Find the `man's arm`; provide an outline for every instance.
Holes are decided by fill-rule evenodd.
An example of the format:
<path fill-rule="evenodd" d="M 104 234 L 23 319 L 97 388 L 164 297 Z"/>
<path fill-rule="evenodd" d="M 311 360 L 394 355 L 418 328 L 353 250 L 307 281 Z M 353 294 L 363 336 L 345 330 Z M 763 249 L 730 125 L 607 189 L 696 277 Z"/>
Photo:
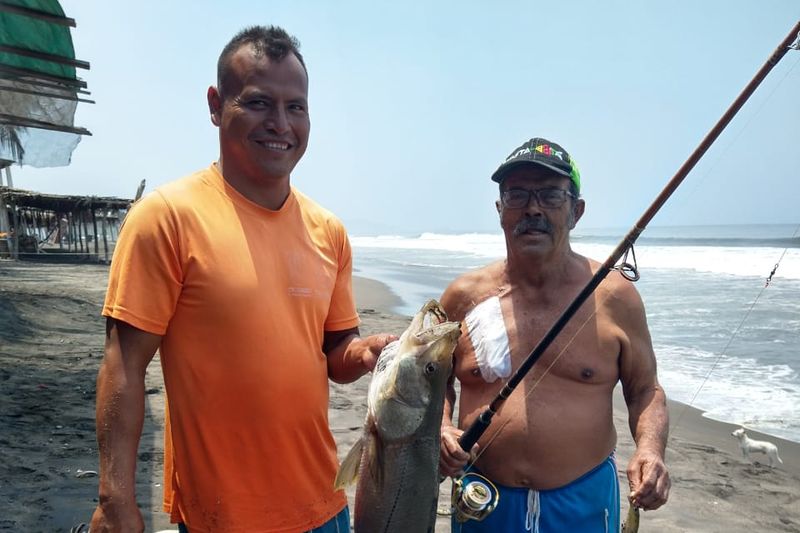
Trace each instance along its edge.
<path fill-rule="evenodd" d="M 338 383 L 351 383 L 373 369 L 382 350 L 385 346 L 398 337 L 390 334 L 378 334 L 363 338 L 359 337 L 359 329 L 356 327 L 345 330 L 329 332 L 324 332 L 323 351 L 326 355 L 329 378 Z"/>
<path fill-rule="evenodd" d="M 634 504 L 646 510 L 656 509 L 667 502 L 671 481 L 664 461 L 669 422 L 665 394 L 657 379 L 656 361 L 641 299 L 633 287 L 629 285 L 620 291 L 625 309 L 623 317 L 624 330 L 627 335 L 627 341 L 623 346 L 620 362 L 620 376 L 629 415 L 629 426 L 637 448 L 626 469 L 631 491 L 630 498 Z"/>
<path fill-rule="evenodd" d="M 135 488 L 136 455 L 141 434 L 144 415 L 144 381 L 146 368 L 160 345 L 161 337 L 138 329 L 123 322 L 108 318 L 106 325 L 106 336 L 104 358 L 97 377 L 96 412 L 97 437 L 100 457 L 99 502 L 92 518 L 91 532 L 144 532 L 144 523 L 136 503 Z"/>
<path fill-rule="evenodd" d="M 470 454 L 462 449 L 458 441 L 464 431 L 453 424 L 452 417 L 456 400 L 456 394 L 454 384 L 455 376 L 451 376 L 448 381 L 441 427 L 440 459 L 439 464 L 440 474 L 444 476 L 455 477 L 461 473 L 470 459 Z M 472 449 L 472 453 L 476 455 L 478 448 L 477 442 Z"/>
<path fill-rule="evenodd" d="M 470 458 L 470 454 L 462 449 L 458 440 L 464 432 L 453 423 L 453 416 L 457 399 L 455 388 L 455 373 L 448 378 L 441 428 L 440 459 L 439 466 L 441 475 L 455 477 L 459 475 Z M 448 286 L 441 298 L 440 303 L 448 316 L 448 320 L 459 320 L 462 324 L 462 334 L 454 351 L 454 362 L 458 360 L 463 350 L 462 343 L 470 343 L 469 339 L 463 332 L 463 322 L 465 314 L 465 300 L 461 292 L 464 278 L 462 276 Z M 478 446 L 477 442 L 471 450 L 472 454 L 477 454 Z"/>

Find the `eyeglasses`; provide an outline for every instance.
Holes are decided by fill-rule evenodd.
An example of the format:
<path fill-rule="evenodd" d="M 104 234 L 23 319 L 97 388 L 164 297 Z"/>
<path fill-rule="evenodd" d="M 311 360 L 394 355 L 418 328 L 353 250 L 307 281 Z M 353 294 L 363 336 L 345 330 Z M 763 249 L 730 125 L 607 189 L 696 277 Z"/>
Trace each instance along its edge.
<path fill-rule="evenodd" d="M 544 208 L 559 208 L 565 203 L 568 197 L 575 199 L 575 195 L 566 190 L 558 188 L 545 188 L 533 190 L 514 188 L 501 192 L 501 202 L 504 207 L 513 209 L 524 208 L 528 206 L 532 196 L 536 199 L 538 205 Z"/>

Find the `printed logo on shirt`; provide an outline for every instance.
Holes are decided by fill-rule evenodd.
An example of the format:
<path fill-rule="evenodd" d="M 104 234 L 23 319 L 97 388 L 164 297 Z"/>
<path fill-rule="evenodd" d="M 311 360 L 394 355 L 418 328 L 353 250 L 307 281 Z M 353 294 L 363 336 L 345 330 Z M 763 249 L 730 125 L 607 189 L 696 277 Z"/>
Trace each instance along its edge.
<path fill-rule="evenodd" d="M 311 288 L 301 287 L 288 287 L 288 293 L 290 296 L 306 298 L 311 297 L 313 292 Z"/>

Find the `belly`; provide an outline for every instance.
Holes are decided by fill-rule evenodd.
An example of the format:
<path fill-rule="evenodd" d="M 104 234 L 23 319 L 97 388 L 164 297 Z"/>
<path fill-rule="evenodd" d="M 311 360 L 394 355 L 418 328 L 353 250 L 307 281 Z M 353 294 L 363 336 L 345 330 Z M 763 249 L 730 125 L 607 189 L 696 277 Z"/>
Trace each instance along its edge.
<path fill-rule="evenodd" d="M 547 489 L 556 488 L 567 484 L 601 463 L 613 450 L 616 444 L 616 432 L 614 427 L 611 388 L 607 385 L 590 385 L 558 379 L 551 383 L 541 382 L 531 395 L 526 397 L 527 380 L 513 393 L 494 417 L 491 425 L 479 442 L 481 448 L 476 466 L 492 480 L 507 486 Z M 492 399 L 476 389 L 462 385 L 460 407 L 460 427 L 467 428 Z"/>

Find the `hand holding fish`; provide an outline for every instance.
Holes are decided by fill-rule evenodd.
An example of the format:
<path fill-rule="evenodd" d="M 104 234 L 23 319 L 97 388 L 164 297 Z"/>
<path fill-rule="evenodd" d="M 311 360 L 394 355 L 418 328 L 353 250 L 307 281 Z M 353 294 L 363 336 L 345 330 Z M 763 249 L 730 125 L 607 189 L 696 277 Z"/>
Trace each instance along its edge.
<path fill-rule="evenodd" d="M 441 476 L 456 477 L 461 473 L 469 461 L 471 456 L 475 456 L 479 448 L 478 444 L 473 445 L 471 452 L 469 453 L 462 449 L 458 441 L 464 431 L 458 428 L 451 423 L 443 422 L 441 429 L 441 443 L 439 467 Z"/>
<path fill-rule="evenodd" d="M 667 501 L 671 484 L 668 472 L 661 454 L 640 445 L 628 465 L 627 474 L 631 491 L 629 498 L 632 504 L 645 510 L 653 510 L 659 508 Z"/>
<path fill-rule="evenodd" d="M 361 338 L 357 327 L 351 329 L 335 332 L 326 332 L 323 348 L 327 358 L 328 374 L 331 380 L 340 383 L 350 383 L 366 373 L 373 370 L 382 349 L 399 337 L 389 334 L 378 334 Z"/>
<path fill-rule="evenodd" d="M 368 371 L 372 371 L 375 367 L 378 359 L 383 349 L 389 344 L 400 337 L 390 334 L 377 334 L 359 339 L 363 343 L 361 361 L 363 365 Z"/>

